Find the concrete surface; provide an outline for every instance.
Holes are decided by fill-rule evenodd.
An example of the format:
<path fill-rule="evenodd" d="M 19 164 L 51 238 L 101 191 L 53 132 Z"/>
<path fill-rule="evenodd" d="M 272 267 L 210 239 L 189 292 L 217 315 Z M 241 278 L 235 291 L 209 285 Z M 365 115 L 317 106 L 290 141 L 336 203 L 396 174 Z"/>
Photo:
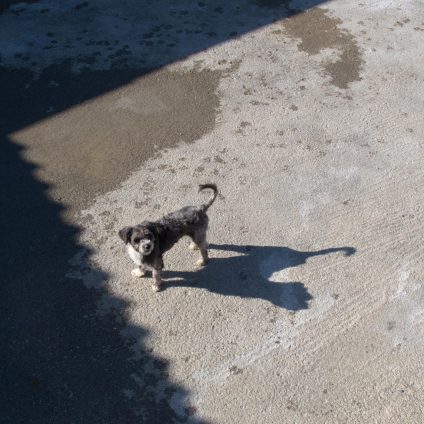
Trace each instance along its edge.
<path fill-rule="evenodd" d="M 424 5 L 420 0 L 306 1 L 168 2 L 154 2 L 43 2 L 13 4 L 0 15 L 1 147 L 2 220 L 4 271 L 2 320 L 2 410 L 4 423 L 173 423 L 421 423 L 423 415 L 424 292 L 423 215 Z M 167 289 L 153 294 L 148 281 L 130 276 L 132 266 L 117 235 L 117 229 L 205 199 L 196 192 L 197 183 L 216 182 L 221 194 L 210 210 L 210 264 L 201 270 L 195 267 L 196 254 L 188 250 L 188 241 L 182 241 L 165 257 Z"/>

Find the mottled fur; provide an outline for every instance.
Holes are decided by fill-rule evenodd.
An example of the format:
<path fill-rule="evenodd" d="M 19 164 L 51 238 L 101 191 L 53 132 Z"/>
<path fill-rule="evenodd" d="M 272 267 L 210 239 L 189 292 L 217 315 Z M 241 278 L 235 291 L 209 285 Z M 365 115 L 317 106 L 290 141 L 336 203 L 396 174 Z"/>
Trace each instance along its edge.
<path fill-rule="evenodd" d="M 200 206 L 188 206 L 167 215 L 157 221 L 145 221 L 140 224 L 133 227 L 125 227 L 119 231 L 119 235 L 127 246 L 128 253 L 133 261 L 139 266 L 138 270 L 133 270 L 132 274 L 136 276 L 143 276 L 146 268 L 152 269 L 154 283 L 152 287 L 155 291 L 160 290 L 162 285 L 163 254 L 167 251 L 172 248 L 174 244 L 184 236 L 189 236 L 192 240 L 195 248 L 200 250 L 201 258 L 196 263 L 201 266 L 206 265 L 208 258 L 206 235 L 208 224 L 208 217 L 206 213 L 208 209 L 214 201 L 218 192 L 215 184 L 205 184 L 199 186 L 199 191 L 210 189 L 213 191 L 213 195 L 209 202 Z"/>

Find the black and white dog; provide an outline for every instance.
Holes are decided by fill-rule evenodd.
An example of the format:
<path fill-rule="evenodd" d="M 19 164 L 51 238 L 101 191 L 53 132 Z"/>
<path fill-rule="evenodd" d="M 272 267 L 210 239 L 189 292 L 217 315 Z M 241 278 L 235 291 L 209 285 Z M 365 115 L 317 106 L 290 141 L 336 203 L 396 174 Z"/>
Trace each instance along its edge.
<path fill-rule="evenodd" d="M 152 269 L 153 281 L 152 290 L 159 291 L 162 287 L 162 270 L 164 266 L 163 259 L 163 254 L 167 251 L 172 248 L 175 243 L 184 236 L 188 236 L 193 240 L 189 247 L 192 249 L 199 249 L 202 257 L 197 261 L 197 265 L 202 266 L 206 265 L 208 258 L 206 235 L 208 224 L 208 217 L 206 213 L 208 209 L 216 199 L 218 192 L 217 188 L 215 184 L 205 184 L 199 186 L 199 192 L 206 189 L 212 189 L 213 195 L 209 202 L 200 206 L 188 206 L 167 215 L 155 222 L 145 221 L 140 224 L 133 227 L 124 227 L 119 231 L 119 235 L 126 245 L 127 251 L 130 257 L 139 267 L 131 271 L 133 276 L 140 277 L 144 276 L 146 268 Z"/>

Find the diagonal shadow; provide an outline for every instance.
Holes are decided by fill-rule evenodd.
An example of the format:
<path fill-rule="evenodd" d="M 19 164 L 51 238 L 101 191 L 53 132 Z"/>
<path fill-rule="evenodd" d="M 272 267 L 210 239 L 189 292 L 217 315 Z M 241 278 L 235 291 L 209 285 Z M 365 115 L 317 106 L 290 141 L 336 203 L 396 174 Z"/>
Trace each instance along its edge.
<path fill-rule="evenodd" d="M 12 34 L 14 30 L 21 30 L 22 18 L 35 17 L 31 21 L 32 39 L 26 39 L 24 46 L 13 46 L 13 39 L 8 39 L 3 50 L 0 41 L 0 69 L 7 86 L 11 85 L 18 95 L 15 100 L 4 96 L 1 104 L 8 108 L 23 107 L 23 111 L 18 111 L 20 120 L 9 131 L 19 129 L 51 115 L 50 109 L 57 113 L 126 84 L 153 71 L 273 23 L 292 16 L 325 2 L 325 0 L 237 0 L 229 3 L 222 0 L 207 1 L 187 0 L 177 3 L 167 0 L 153 2 L 145 0 L 138 1 L 128 0 L 115 5 L 112 1 L 106 6 L 101 2 L 75 4 L 71 1 L 65 10 L 41 5 L 36 9 L 28 9 L 28 4 L 21 3 L 13 9 L 6 9 L 14 0 L 0 0 L 0 12 L 17 17 L 8 28 Z M 51 32 L 59 20 L 59 33 Z M 100 32 L 96 26 L 101 24 L 104 32 Z M 38 21 L 39 16 L 47 17 L 44 21 Z M 125 32 L 124 25 L 132 26 Z M 110 25 L 103 22 L 110 18 Z M 31 113 L 23 113 L 29 107 Z M 42 70 L 36 74 L 33 69 Z M 51 13 L 55 19 L 49 19 Z"/>
<path fill-rule="evenodd" d="M 195 411 L 187 402 L 187 389 L 171 382 L 168 377 L 168 362 L 146 350 L 143 343 L 149 332 L 141 327 L 132 326 L 125 319 L 125 310 L 129 301 L 115 297 L 116 310 L 107 315 L 97 314 L 97 304 L 107 290 L 87 289 L 83 283 L 64 277 L 69 268 L 68 260 L 84 247 L 75 242 L 80 229 L 62 220 L 63 207 L 50 199 L 46 194 L 47 186 L 33 177 L 37 167 L 21 159 L 22 149 L 2 138 L 0 161 L 0 217 L 1 239 L 0 247 L 1 269 L 0 297 L 2 304 L 0 311 L 0 379 L 1 383 L 0 398 L 1 422 L 7 424 L 30 423 L 160 423 L 183 422 Z M 92 270 L 94 279 L 105 281 L 109 276 L 99 270 Z M 137 340 L 124 339 L 120 334 L 130 325 L 130 332 Z M 134 342 L 141 346 L 141 353 L 135 358 L 132 348 Z M 169 402 L 176 396 L 177 401 L 172 409 Z"/>
<path fill-rule="evenodd" d="M 17 132 L 87 101 L 136 82 L 137 99 L 143 103 L 141 92 L 145 93 L 146 107 L 157 100 L 154 95 L 165 82 L 155 72 L 171 64 L 277 21 L 290 17 L 324 2 L 320 0 L 238 0 L 233 2 L 189 0 L 175 3 L 169 0 L 151 1 L 124 0 L 123 2 L 69 1 L 54 5 L 36 1 L 30 4 L 19 3 L 10 8 L 5 8 L 11 1 L 0 0 L 4 10 L 0 15 L 0 75 L 2 87 L 0 106 L 6 125 L 0 132 L 4 138 L 16 137 Z M 111 190 L 147 159 L 155 155 L 158 147 L 172 147 L 183 141 L 192 141 L 200 137 L 206 130 L 198 127 L 200 121 L 207 121 L 206 128 L 214 124 L 214 112 L 218 107 L 214 99 L 205 111 L 197 102 L 207 103 L 214 95 L 215 80 L 238 65 L 228 56 L 222 72 L 207 74 L 214 82 L 200 80 L 198 85 L 193 84 L 194 76 L 183 82 L 173 73 L 170 81 L 166 80 L 166 89 L 170 91 L 174 88 L 184 99 L 182 104 L 173 105 L 159 119 L 162 124 L 152 126 L 156 116 L 132 115 L 123 105 L 107 104 L 107 108 L 123 112 L 99 109 L 88 120 L 92 125 L 85 126 L 67 116 L 59 127 L 52 126 L 53 134 L 45 130 L 37 135 L 42 139 L 26 137 L 24 141 L 17 136 L 21 144 L 29 148 L 26 156 L 36 152 L 37 162 L 44 164 L 40 174 L 53 185 L 59 197 L 72 206 L 73 212 L 80 210 L 97 194 Z M 203 98 L 193 101 L 201 115 L 192 118 L 181 111 L 191 98 Z M 111 123 L 111 116 L 125 116 L 129 119 L 120 126 L 118 118 Z M 73 138 L 66 121 L 69 126 L 78 127 Z M 132 130 L 141 128 L 147 132 L 141 134 Z M 168 128 L 168 120 L 179 128 Z M 141 76 L 148 86 L 139 84 Z M 194 69 L 190 74 L 197 75 L 201 73 Z M 89 132 L 78 133 L 80 127 Z"/>
<path fill-rule="evenodd" d="M 279 307 L 292 311 L 307 309 L 312 296 L 302 282 L 285 282 L 283 277 L 278 274 L 288 268 L 292 268 L 305 264 L 309 258 L 336 253 L 341 253 L 345 256 L 351 256 L 357 251 L 351 247 L 330 248 L 311 252 L 298 251 L 287 247 L 267 246 L 253 246 L 249 245 L 243 246 L 225 244 L 221 245 L 211 244 L 209 249 L 241 253 L 237 256 L 211 259 L 207 266 L 195 272 L 178 272 L 170 271 L 165 274 L 168 286 L 193 286 L 206 289 L 211 292 L 223 295 L 265 300 Z"/>
<path fill-rule="evenodd" d="M 106 68 L 139 69 L 139 76 L 149 71 L 162 67 L 246 34 L 275 22 L 292 16 L 326 2 L 326 0 L 237 0 L 230 2 L 222 0 L 185 0 L 178 2 L 167 0 L 160 0 L 153 2 L 146 0 L 124 0 L 118 4 L 92 1 L 68 1 L 57 7 L 43 3 L 36 7 L 20 3 L 10 8 L 6 8 L 14 0 L 0 0 L 0 12 L 16 16 L 16 25 L 21 26 L 24 18 L 33 17 L 30 28 L 34 31 L 33 40 L 26 40 L 27 45 L 15 59 L 15 63 L 24 68 L 28 68 L 28 61 L 32 60 L 31 50 L 39 50 L 41 56 L 47 57 L 53 54 L 59 61 L 65 57 L 69 58 L 78 69 Z M 44 59 L 40 57 L 33 62 L 37 67 Z M 9 54 L 5 48 L 4 57 Z"/>
<path fill-rule="evenodd" d="M 59 203 L 52 200 L 48 193 L 52 186 L 39 180 L 36 175 L 40 169 L 27 159 L 28 151 L 12 142 L 10 134 L 51 116 L 50 109 L 58 113 L 130 82 L 163 66 L 318 4 L 318 0 L 296 2 L 266 0 L 229 2 L 199 1 L 169 2 L 119 2 L 120 12 L 124 18 L 132 15 L 135 4 L 143 12 L 144 18 L 140 20 L 141 36 L 138 42 L 143 53 L 125 47 L 135 37 L 131 31 L 121 37 L 115 49 L 105 45 L 105 38 L 114 37 L 114 29 L 94 36 L 85 29 L 86 22 L 93 18 L 92 2 L 81 2 L 63 17 L 61 41 L 52 40 L 41 49 L 69 52 L 36 74 L 27 62 L 37 40 L 29 40 L 16 68 L 7 65 L 7 51 L 0 51 L 0 227 L 2 239 L 0 246 L 1 271 L 0 346 L 0 379 L 3 387 L 0 391 L 1 421 L 5 423 L 161 423 L 184 422 L 195 410 L 185 399 L 189 396 L 187 389 L 173 383 L 167 375 L 168 363 L 142 347 L 148 330 L 138 327 L 132 328 L 141 349 L 140 357 L 134 358 L 131 340 L 123 340 L 121 333 L 128 323 L 125 317 L 126 299 L 115 299 L 118 306 L 115 312 L 105 316 L 97 313 L 98 300 L 105 294 L 110 295 L 105 287 L 96 291 L 66 277 L 69 259 L 84 248 L 77 242 L 80 229 L 62 217 L 68 211 Z M 26 13 L 51 13 L 44 7 L 27 12 L 6 9 L 12 0 L 0 1 L 0 12 L 13 14 L 20 18 Z M 308 299 L 302 286 L 293 286 L 291 290 L 298 303 L 285 307 L 302 308 Z M 98 54 L 110 56 L 110 68 L 95 71 L 90 67 Z M 254 298 L 254 286 L 241 289 L 233 286 L 232 293 Z M 227 288 L 213 281 L 210 275 L 207 279 L 215 291 L 225 293 Z M 77 49 L 68 48 L 66 38 L 79 39 Z M 269 295 L 259 289 L 259 296 L 275 301 L 278 292 Z M 97 280 L 107 280 L 108 275 L 97 269 Z M 232 262 L 237 273 L 246 260 L 239 258 L 240 263 Z M 223 264 L 216 271 L 234 272 L 227 265 Z M 53 20 L 41 29 L 49 34 Z M 76 187 L 84 198 L 85 187 Z M 77 63 L 80 67 L 78 74 L 72 70 Z M 166 44 L 160 42 L 168 38 L 174 39 Z M 20 29 L 20 20 L 16 19 L 16 27 Z M 62 152 L 59 144 L 56 154 Z M 32 144 L 37 148 L 36 138 Z"/>

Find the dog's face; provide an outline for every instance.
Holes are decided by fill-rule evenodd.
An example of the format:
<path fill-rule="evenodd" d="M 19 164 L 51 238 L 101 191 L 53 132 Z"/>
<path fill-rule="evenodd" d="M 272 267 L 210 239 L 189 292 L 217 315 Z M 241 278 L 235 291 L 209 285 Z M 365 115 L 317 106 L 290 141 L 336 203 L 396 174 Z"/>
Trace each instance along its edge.
<path fill-rule="evenodd" d="M 142 225 L 138 225 L 134 227 L 125 227 L 119 231 L 119 235 L 126 244 L 130 243 L 133 248 L 142 255 L 146 256 L 150 255 L 153 251 L 155 247 L 155 236 L 151 229 L 146 226 Z"/>

